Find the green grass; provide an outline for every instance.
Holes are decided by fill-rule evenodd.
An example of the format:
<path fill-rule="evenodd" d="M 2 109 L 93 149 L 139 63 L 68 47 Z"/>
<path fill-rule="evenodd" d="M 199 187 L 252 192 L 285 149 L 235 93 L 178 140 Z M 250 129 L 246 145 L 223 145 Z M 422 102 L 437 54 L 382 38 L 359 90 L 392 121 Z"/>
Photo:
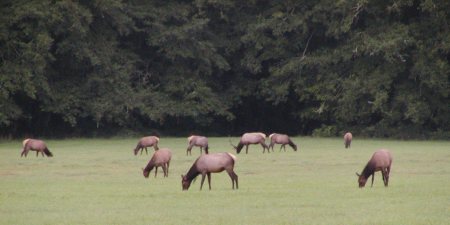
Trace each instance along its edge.
<path fill-rule="evenodd" d="M 277 145 L 274 153 L 262 154 L 261 146 L 250 146 L 249 155 L 240 153 L 234 170 L 239 176 L 239 190 L 232 191 L 230 179 L 226 173 L 212 174 L 212 191 L 208 190 L 206 181 L 203 191 L 199 191 L 200 179 L 193 183 L 188 191 L 181 191 L 181 174 L 185 174 L 199 154 L 199 149 L 194 147 L 192 156 L 185 156 L 186 138 L 169 138 L 161 137 L 160 147 L 169 147 L 174 152 L 168 178 L 163 178 L 161 168 L 155 180 L 153 170 L 149 179 L 144 178 L 141 170 L 148 162 L 150 155 L 134 156 L 132 151 L 138 139 L 86 139 L 48 140 L 47 144 L 56 157 L 50 158 L 36 157 L 33 151 L 26 158 L 20 158 L 21 141 L 1 141 L 0 146 L 0 224 L 242 224 L 423 224 L 448 224 L 450 220 L 450 142 L 436 141 L 354 140 L 350 150 L 344 149 L 343 140 L 337 139 L 298 137 L 293 139 L 301 148 L 295 153 L 287 146 L 287 152 L 279 152 Z M 389 187 L 384 188 L 380 173 L 375 174 L 374 188 L 370 188 L 370 183 L 363 189 L 359 189 L 355 172 L 360 172 L 374 151 L 383 147 L 391 150 L 394 158 Z M 211 152 L 232 151 L 227 138 L 209 138 Z M 237 143 L 238 138 L 234 137 L 232 142 Z"/>

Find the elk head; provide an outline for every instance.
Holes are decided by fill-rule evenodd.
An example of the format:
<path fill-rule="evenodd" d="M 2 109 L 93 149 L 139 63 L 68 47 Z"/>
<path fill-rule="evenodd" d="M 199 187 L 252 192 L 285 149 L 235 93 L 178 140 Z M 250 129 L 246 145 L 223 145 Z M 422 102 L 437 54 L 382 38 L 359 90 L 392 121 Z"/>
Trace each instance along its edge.
<path fill-rule="evenodd" d="M 142 168 L 143 174 L 145 178 L 148 178 L 149 176 L 149 172 L 151 171 L 145 171 L 144 168 Z"/>
<path fill-rule="evenodd" d="M 359 188 L 360 188 L 364 187 L 367 181 L 367 178 L 364 176 L 356 172 L 356 174 L 358 177 Z"/>
<path fill-rule="evenodd" d="M 182 190 L 184 191 L 189 189 L 191 182 L 192 181 L 189 181 L 185 175 L 181 175 L 182 181 Z"/>

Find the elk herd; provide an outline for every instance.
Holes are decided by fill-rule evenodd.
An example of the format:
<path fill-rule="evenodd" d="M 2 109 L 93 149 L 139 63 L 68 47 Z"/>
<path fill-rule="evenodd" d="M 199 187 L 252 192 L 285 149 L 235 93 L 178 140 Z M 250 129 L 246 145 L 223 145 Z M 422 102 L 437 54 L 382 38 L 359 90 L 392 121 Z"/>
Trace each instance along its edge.
<path fill-rule="evenodd" d="M 232 189 L 238 189 L 238 176 L 234 171 L 234 167 L 236 160 L 236 156 L 231 153 L 226 152 L 209 154 L 208 137 L 193 135 L 188 138 L 188 146 L 186 152 L 186 156 L 192 155 L 191 151 L 193 147 L 200 147 L 200 156 L 196 159 L 191 167 L 185 175 L 181 175 L 182 190 L 188 190 L 192 181 L 199 175 L 202 175 L 200 189 L 201 191 L 206 176 L 208 179 L 209 190 L 211 188 L 211 173 L 227 172 L 231 179 L 232 185 Z M 169 176 L 169 167 L 172 156 L 172 151 L 167 148 L 159 148 L 158 145 L 160 139 L 156 136 L 147 136 L 140 139 L 133 152 L 136 156 L 140 150 L 142 155 L 144 149 L 148 155 L 147 147 L 154 147 L 154 152 L 146 167 L 142 169 L 144 178 L 148 178 L 151 171 L 155 168 L 155 178 L 157 175 L 158 166 L 162 168 L 165 177 Z M 261 132 L 253 132 L 249 133 L 244 133 L 241 137 L 236 147 L 229 139 L 231 145 L 238 155 L 245 145 L 246 154 L 248 154 L 249 145 L 261 145 L 263 149 L 262 153 L 270 153 L 270 149 L 273 149 L 275 144 L 281 145 L 280 150 L 286 151 L 285 145 L 289 145 L 294 151 L 297 151 L 297 145 L 292 141 L 288 135 L 275 133 L 269 135 L 270 144 L 266 145 L 266 135 Z M 361 174 L 357 173 L 359 186 L 360 188 L 364 187 L 370 176 L 372 176 L 372 187 L 374 179 L 374 173 L 380 170 L 385 187 L 388 186 L 389 177 L 392 160 L 392 156 L 388 150 L 384 149 L 380 149 L 374 153 L 364 168 Z M 36 151 L 36 157 L 40 153 L 49 157 L 53 156 L 44 141 L 35 139 L 25 139 L 22 144 L 23 148 L 21 155 L 27 157 L 29 151 Z M 352 140 L 352 134 L 348 131 L 344 136 L 344 144 L 345 148 L 350 148 Z"/>

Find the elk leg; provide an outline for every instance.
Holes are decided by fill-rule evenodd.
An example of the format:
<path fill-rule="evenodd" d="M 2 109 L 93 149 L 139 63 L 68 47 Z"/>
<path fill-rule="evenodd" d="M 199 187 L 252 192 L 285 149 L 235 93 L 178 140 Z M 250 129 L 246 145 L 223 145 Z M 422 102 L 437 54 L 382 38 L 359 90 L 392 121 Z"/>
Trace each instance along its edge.
<path fill-rule="evenodd" d="M 260 143 L 262 144 L 263 148 L 265 148 L 269 151 L 267 152 L 270 153 L 269 148 L 265 143 L 265 142 Z"/>
<path fill-rule="evenodd" d="M 210 191 L 211 189 L 211 173 L 209 172 L 207 173 L 209 188 Z"/>
<path fill-rule="evenodd" d="M 269 148 L 265 145 L 266 144 L 261 143 L 261 145 L 263 148 L 263 153 L 265 153 L 266 147 L 269 154 L 270 152 Z"/>
<path fill-rule="evenodd" d="M 163 164 L 162 169 L 163 169 L 164 177 L 167 177 L 167 165 L 165 164 Z"/>
<path fill-rule="evenodd" d="M 238 189 L 238 178 L 237 174 L 234 173 L 234 171 L 229 171 L 229 172 L 227 171 L 231 179 L 232 183 L 232 189 L 235 189 L 234 183 L 236 183 L 236 189 Z"/>
<path fill-rule="evenodd" d="M 43 158 L 44 156 L 44 151 L 42 151 L 44 150 L 40 151 L 42 155 Z"/>
<path fill-rule="evenodd" d="M 189 152 L 189 155 L 192 155 L 191 151 L 192 151 L 193 144 L 189 144 L 187 151 Z"/>
<path fill-rule="evenodd" d="M 233 172 L 233 173 L 235 177 L 236 189 L 238 189 L 238 175 L 237 174 Z"/>
<path fill-rule="evenodd" d="M 148 152 L 147 147 L 145 147 L 146 155 L 148 155 Z"/>
<path fill-rule="evenodd" d="M 389 180 L 389 175 L 391 172 L 391 168 L 389 165 L 386 169 L 386 186 L 388 186 Z"/>
<path fill-rule="evenodd" d="M 389 175 L 387 167 L 384 171 L 383 169 L 384 181 L 385 187 L 389 186 L 388 185 L 388 183 Z"/>
<path fill-rule="evenodd" d="M 238 189 L 238 176 L 235 172 L 234 174 L 234 170 L 233 173 L 235 177 L 236 189 Z"/>
<path fill-rule="evenodd" d="M 246 154 L 248 154 L 248 149 L 249 145 L 246 145 Z"/>
<path fill-rule="evenodd" d="M 167 176 L 168 178 L 169 168 L 170 162 L 167 162 L 166 166 L 167 164 Z"/>
<path fill-rule="evenodd" d="M 203 182 L 204 184 L 205 176 L 207 174 L 202 174 L 202 178 L 201 183 L 200 190 L 202 190 Z"/>
<path fill-rule="evenodd" d="M 372 182 L 371 187 L 373 187 L 374 178 L 374 174 L 376 173 L 372 173 Z"/>
<path fill-rule="evenodd" d="M 158 166 L 156 166 L 155 169 L 155 179 L 157 175 Z"/>

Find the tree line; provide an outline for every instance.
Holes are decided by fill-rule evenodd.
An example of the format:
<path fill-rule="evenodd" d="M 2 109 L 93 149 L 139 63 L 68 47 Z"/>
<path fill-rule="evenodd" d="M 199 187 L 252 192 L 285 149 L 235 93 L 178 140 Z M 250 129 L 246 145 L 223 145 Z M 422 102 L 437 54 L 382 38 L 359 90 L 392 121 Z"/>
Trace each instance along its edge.
<path fill-rule="evenodd" d="M 222 0 L 171 0 L 167 1 L 149 0 L 3 0 L 0 4 L 0 114 L 1 137 L 44 136 L 54 137 L 123 135 L 139 133 L 182 135 L 195 132 L 211 135 L 238 135 L 245 131 L 281 132 L 296 135 L 338 136 L 349 130 L 362 136 L 408 138 L 450 138 L 450 103 L 449 99 L 450 55 L 450 0 L 404 0 L 390 1 L 350 0 L 346 1 L 324 0 L 313 1 L 305 0 L 254 0 L 244 1 Z"/>

